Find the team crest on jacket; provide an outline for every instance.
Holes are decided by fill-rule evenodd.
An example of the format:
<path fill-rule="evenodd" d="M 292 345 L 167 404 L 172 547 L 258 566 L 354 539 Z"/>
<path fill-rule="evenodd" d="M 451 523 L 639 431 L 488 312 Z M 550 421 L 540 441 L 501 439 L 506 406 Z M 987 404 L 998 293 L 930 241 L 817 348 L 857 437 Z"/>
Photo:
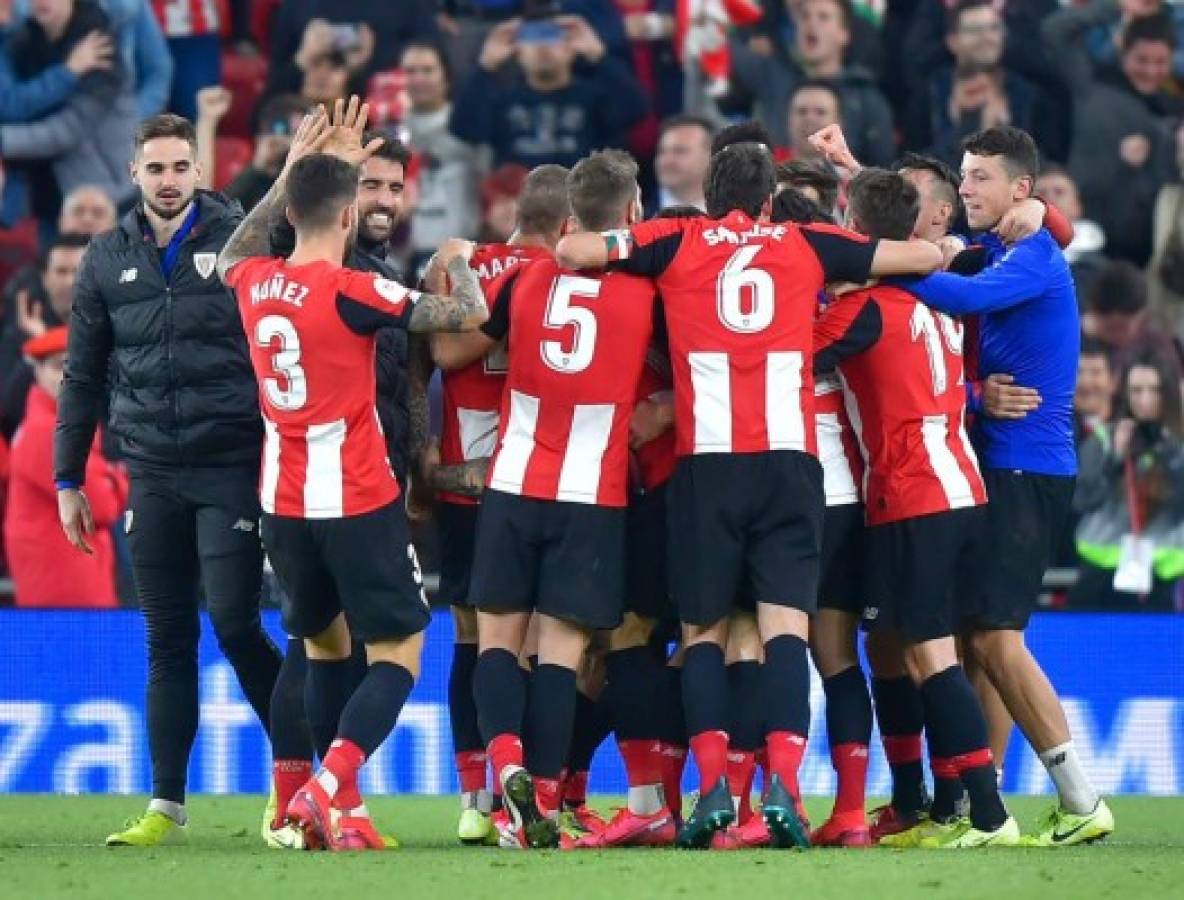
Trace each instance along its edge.
<path fill-rule="evenodd" d="M 217 254 L 212 252 L 200 252 L 194 254 L 193 259 L 195 268 L 199 275 L 204 279 L 208 279 L 214 271 L 216 264 Z"/>

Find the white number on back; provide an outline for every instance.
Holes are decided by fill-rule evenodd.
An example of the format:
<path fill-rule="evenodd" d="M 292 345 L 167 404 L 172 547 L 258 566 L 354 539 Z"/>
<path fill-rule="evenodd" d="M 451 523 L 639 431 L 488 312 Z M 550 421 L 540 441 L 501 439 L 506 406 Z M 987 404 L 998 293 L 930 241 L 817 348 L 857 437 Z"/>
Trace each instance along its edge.
<path fill-rule="evenodd" d="M 292 323 L 281 315 L 267 315 L 258 321 L 255 331 L 256 345 L 269 350 L 277 339 L 280 349 L 271 356 L 272 369 L 283 379 L 270 377 L 263 379 L 263 385 L 268 401 L 276 408 L 283 411 L 293 411 L 301 409 L 308 400 L 307 382 L 304 370 L 299 364 L 301 356 L 300 339 Z"/>
<path fill-rule="evenodd" d="M 923 340 L 930 366 L 933 385 L 934 396 L 940 396 L 946 392 L 948 385 L 948 375 L 942 346 L 943 342 L 953 356 L 961 356 L 963 352 L 963 331 L 962 326 L 944 313 L 935 312 L 921 303 L 916 303 L 910 321 L 911 338 L 914 342 Z M 961 375 L 958 381 L 959 386 L 964 382 Z"/>
<path fill-rule="evenodd" d="M 587 307 L 570 305 L 573 297 L 593 300 L 598 298 L 601 285 L 597 280 L 571 275 L 562 275 L 554 282 L 545 313 L 545 326 L 558 329 L 574 328 L 574 335 L 570 343 L 570 350 L 564 350 L 565 341 L 543 341 L 540 346 L 543 361 L 551 368 L 562 373 L 573 374 L 586 370 L 593 360 L 598 328 L 594 313 Z"/>
<path fill-rule="evenodd" d="M 763 248 L 759 245 L 751 245 L 738 248 L 722 270 L 718 278 L 716 289 L 718 315 L 722 323 L 731 330 L 740 333 L 754 333 L 766 329 L 773 321 L 776 299 L 773 279 L 769 273 L 761 268 L 748 268 L 756 254 Z"/>

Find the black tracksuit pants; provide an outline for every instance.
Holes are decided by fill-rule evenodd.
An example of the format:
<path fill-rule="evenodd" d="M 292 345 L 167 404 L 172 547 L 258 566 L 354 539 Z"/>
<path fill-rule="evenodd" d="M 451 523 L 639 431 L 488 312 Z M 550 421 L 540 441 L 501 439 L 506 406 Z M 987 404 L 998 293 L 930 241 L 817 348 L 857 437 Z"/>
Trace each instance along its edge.
<path fill-rule="evenodd" d="M 126 524 L 138 600 L 145 618 L 148 650 L 147 721 L 155 798 L 183 802 L 189 756 L 198 726 L 198 697 L 199 583 L 219 645 L 234 669 L 244 693 L 266 730 L 268 724 L 270 696 L 282 661 L 278 649 L 263 630 L 260 617 L 263 552 L 258 530 L 257 467 L 199 467 L 134 464 L 131 468 L 131 490 Z"/>

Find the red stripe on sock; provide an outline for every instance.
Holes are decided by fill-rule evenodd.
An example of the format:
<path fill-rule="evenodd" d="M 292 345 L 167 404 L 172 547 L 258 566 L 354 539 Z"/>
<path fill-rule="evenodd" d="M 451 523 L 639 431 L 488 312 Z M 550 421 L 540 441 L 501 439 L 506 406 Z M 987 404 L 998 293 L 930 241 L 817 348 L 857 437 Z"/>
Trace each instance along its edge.
<path fill-rule="evenodd" d="M 365 755 L 361 748 L 349 740 L 339 738 L 334 740 L 322 763 L 322 768 L 333 774 L 337 781 L 337 789 L 331 796 L 336 807 L 344 809 L 351 809 L 361 805 L 361 798 L 356 785 L 357 773 L 365 761 Z"/>
<path fill-rule="evenodd" d="M 521 740 L 519 736 L 511 733 L 505 733 L 497 736 L 491 740 L 487 748 L 488 758 L 492 768 L 495 784 L 500 785 L 503 770 L 509 766 L 523 767 L 523 749 Z"/>
<path fill-rule="evenodd" d="M 967 753 L 958 755 L 950 759 L 957 773 L 986 766 L 993 766 L 993 756 L 989 748 L 984 748 Z"/>
<path fill-rule="evenodd" d="M 726 776 L 728 745 L 728 733 L 717 730 L 698 733 L 690 738 L 690 749 L 700 773 L 700 794 L 705 794 L 715 787 L 719 780 Z"/>
<path fill-rule="evenodd" d="M 580 806 L 586 802 L 589 777 L 589 772 L 585 770 L 567 774 L 563 782 L 563 802 L 572 806 Z"/>
<path fill-rule="evenodd" d="M 882 741 L 886 758 L 890 765 L 900 765 L 920 761 L 922 757 L 922 737 L 920 733 L 900 736 L 883 736 Z"/>
<path fill-rule="evenodd" d="M 937 758 L 935 757 L 930 760 L 931 769 L 935 779 L 958 779 L 958 768 L 954 758 Z"/>
<path fill-rule="evenodd" d="M 540 811 L 545 815 L 549 815 L 558 812 L 562 800 L 561 781 L 557 779 L 533 776 L 535 789 L 536 801 Z"/>
<path fill-rule="evenodd" d="M 488 758 L 486 753 L 482 751 L 467 751 L 455 754 L 456 769 L 462 792 L 467 793 L 484 790 L 487 784 L 486 775 Z"/>
<path fill-rule="evenodd" d="M 834 807 L 834 814 L 862 812 L 864 808 L 869 754 L 867 744 L 847 743 L 831 747 L 831 756 L 832 764 L 837 774 L 837 789 Z"/>

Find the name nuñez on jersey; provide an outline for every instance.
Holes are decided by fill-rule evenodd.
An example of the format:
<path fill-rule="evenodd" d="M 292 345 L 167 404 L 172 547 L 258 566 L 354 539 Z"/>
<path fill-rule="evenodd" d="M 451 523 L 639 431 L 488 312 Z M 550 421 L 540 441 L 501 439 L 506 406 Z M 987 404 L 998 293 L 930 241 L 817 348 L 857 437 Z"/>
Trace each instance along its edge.
<path fill-rule="evenodd" d="M 287 280 L 283 275 L 277 274 L 266 280 L 252 285 L 250 289 L 251 302 L 255 304 L 270 300 L 280 301 L 301 307 L 310 290 L 307 287 L 296 282 Z"/>

